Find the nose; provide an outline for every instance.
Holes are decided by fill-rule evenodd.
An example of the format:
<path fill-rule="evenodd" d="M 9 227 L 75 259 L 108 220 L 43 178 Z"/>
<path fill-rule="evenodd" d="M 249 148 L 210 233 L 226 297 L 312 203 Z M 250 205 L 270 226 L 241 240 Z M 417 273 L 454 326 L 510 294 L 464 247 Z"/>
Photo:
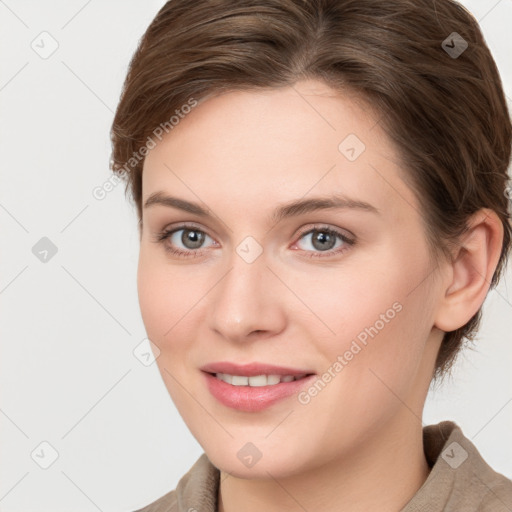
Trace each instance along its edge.
<path fill-rule="evenodd" d="M 268 266 L 263 254 L 254 261 L 249 263 L 235 253 L 230 261 L 231 266 L 211 292 L 209 305 L 210 311 L 209 318 L 210 328 L 227 340 L 234 342 L 245 342 L 274 336 L 284 330 L 286 323 L 285 309 L 283 302 L 286 297 L 286 290 L 282 282 Z"/>

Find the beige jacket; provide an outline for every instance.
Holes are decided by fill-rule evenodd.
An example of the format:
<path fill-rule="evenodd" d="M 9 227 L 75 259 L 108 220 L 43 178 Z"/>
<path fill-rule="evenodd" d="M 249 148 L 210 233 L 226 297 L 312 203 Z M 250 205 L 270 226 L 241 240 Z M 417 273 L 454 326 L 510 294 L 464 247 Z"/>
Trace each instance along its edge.
<path fill-rule="evenodd" d="M 428 478 L 414 496 L 400 512 L 492 512 L 512 512 L 512 481 L 501 474 L 494 471 L 484 460 L 476 448 L 453 421 L 444 421 L 438 424 L 424 427 L 423 436 L 425 456 L 431 468 Z M 220 472 L 203 453 L 191 468 L 180 480 L 175 490 L 170 492 L 137 512 L 217 512 L 217 500 Z"/>

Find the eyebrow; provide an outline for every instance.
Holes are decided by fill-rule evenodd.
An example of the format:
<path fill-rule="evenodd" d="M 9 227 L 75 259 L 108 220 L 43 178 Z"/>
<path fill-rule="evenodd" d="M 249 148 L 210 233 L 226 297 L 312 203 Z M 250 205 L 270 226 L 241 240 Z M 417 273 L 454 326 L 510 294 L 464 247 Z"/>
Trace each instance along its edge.
<path fill-rule="evenodd" d="M 271 221 L 276 223 L 285 218 L 302 215 L 308 213 L 319 210 L 336 209 L 355 209 L 373 213 L 380 214 L 379 209 L 369 203 L 360 200 L 352 199 L 343 195 L 330 195 L 296 200 L 279 206 L 275 209 L 270 219 Z M 204 208 L 197 203 L 167 195 L 163 192 L 159 191 L 150 195 L 144 204 L 144 210 L 154 205 L 161 205 L 182 210 L 201 217 L 212 217 L 208 209 Z"/>

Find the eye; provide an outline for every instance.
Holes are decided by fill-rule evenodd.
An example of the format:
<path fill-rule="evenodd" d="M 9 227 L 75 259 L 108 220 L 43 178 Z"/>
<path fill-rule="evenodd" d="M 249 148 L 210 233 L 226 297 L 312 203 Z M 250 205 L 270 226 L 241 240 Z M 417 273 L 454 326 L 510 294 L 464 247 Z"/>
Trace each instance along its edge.
<path fill-rule="evenodd" d="M 163 244 L 165 250 L 174 256 L 190 258 L 201 256 L 206 249 L 203 245 L 208 238 L 216 245 L 219 245 L 208 234 L 194 225 L 187 224 L 176 227 L 165 229 L 156 235 L 154 242 Z M 307 253 L 307 257 L 327 257 L 339 254 L 346 251 L 355 244 L 355 240 L 349 237 L 344 233 L 338 230 L 328 226 L 320 225 L 301 233 L 299 240 L 306 240 L 309 236 L 310 241 L 304 245 L 307 246 L 298 248 Z M 296 243 L 292 248 L 300 244 Z"/>
<path fill-rule="evenodd" d="M 342 232 L 327 226 L 315 226 L 314 228 L 302 233 L 299 239 L 310 240 L 304 245 L 307 247 L 299 247 L 300 249 L 311 253 L 308 257 L 326 257 L 335 255 L 346 251 L 353 245 L 355 244 L 355 240 L 349 237 Z M 321 253 L 326 253 L 325 255 Z"/>
<path fill-rule="evenodd" d="M 213 239 L 203 231 L 193 225 L 183 225 L 172 229 L 166 229 L 157 234 L 155 241 L 163 244 L 166 251 L 172 254 L 183 257 L 193 257 L 200 256 L 203 251 L 201 247 L 207 238 L 213 241 Z"/>

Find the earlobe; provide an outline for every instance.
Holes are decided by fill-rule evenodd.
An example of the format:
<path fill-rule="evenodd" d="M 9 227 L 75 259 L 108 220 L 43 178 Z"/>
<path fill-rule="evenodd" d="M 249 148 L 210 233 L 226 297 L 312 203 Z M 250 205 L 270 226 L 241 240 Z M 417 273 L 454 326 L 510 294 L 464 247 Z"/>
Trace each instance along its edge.
<path fill-rule="evenodd" d="M 468 230 L 461 238 L 454 252 L 453 259 L 449 264 L 451 268 L 450 277 L 445 287 L 445 293 L 440 302 L 435 320 L 435 326 L 445 332 L 451 332 L 463 326 L 475 315 L 482 305 L 489 290 L 491 281 L 500 258 L 503 241 L 503 226 L 500 219 L 494 211 L 489 209 L 482 209 L 471 216 L 468 222 Z"/>

